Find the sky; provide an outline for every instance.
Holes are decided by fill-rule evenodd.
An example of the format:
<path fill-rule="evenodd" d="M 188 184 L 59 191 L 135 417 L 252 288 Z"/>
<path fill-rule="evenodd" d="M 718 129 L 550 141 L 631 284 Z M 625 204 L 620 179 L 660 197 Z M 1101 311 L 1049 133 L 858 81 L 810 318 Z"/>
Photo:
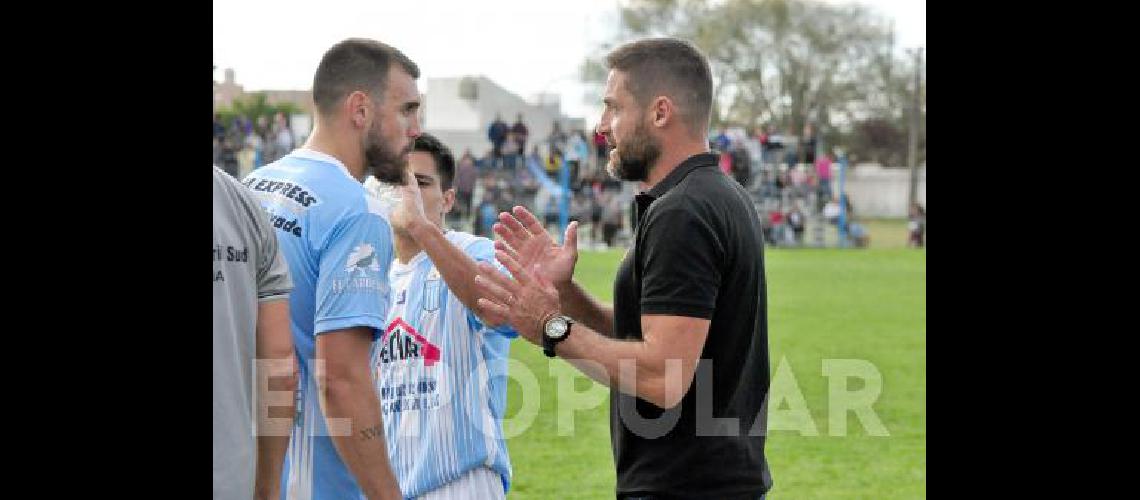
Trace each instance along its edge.
<path fill-rule="evenodd" d="M 213 0 L 213 44 L 214 80 L 222 81 L 224 68 L 234 68 L 237 83 L 247 90 L 307 90 L 320 57 L 328 47 L 347 37 L 375 38 L 397 47 L 415 61 L 421 70 L 420 89 L 426 91 L 426 78 L 482 75 L 529 101 L 539 92 L 561 94 L 563 113 L 592 121 L 600 111 L 600 103 L 586 102 L 583 86 L 578 83 L 578 66 L 588 54 L 619 31 L 618 0 L 422 0 L 395 2 L 388 0 L 252 0 Z M 861 0 L 895 21 L 899 49 L 926 45 L 926 6 L 923 0 Z"/>

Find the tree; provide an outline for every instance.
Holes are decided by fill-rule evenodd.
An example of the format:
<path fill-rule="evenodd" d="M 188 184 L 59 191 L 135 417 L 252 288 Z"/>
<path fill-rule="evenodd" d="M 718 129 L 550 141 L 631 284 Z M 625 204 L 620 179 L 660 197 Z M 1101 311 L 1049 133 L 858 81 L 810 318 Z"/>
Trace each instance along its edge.
<path fill-rule="evenodd" d="M 632 0 L 621 9 L 622 31 L 618 39 L 602 47 L 601 55 L 620 41 L 653 36 L 673 36 L 690 40 L 708 56 L 715 81 L 712 126 L 737 125 L 746 127 L 769 123 L 781 131 L 789 129 L 798 134 L 806 123 L 813 123 L 822 134 L 825 144 L 841 144 L 857 155 L 870 157 L 869 151 L 859 150 L 865 144 L 880 144 L 881 140 L 855 136 L 861 133 L 881 132 L 884 120 L 905 131 L 906 110 L 910 102 L 912 66 L 895 54 L 893 28 L 889 21 L 862 4 L 830 4 L 807 0 Z M 582 81 L 601 84 L 606 73 L 599 57 L 582 63 Z M 920 135 L 920 158 L 925 156 L 924 137 Z M 893 159 L 895 155 L 877 151 L 876 156 Z M 905 139 L 900 148 L 905 159 Z M 874 121 L 866 127 L 858 126 L 869 120 Z"/>

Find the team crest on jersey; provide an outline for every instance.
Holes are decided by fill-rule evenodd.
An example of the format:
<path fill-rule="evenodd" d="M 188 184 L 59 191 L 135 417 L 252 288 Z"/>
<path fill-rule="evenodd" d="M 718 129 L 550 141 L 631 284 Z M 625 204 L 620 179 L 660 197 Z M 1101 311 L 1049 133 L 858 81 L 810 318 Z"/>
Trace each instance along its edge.
<path fill-rule="evenodd" d="M 380 271 L 380 264 L 374 248 L 369 243 L 364 243 L 354 248 L 347 260 L 345 271 L 354 272 L 359 271 L 362 275 L 367 276 L 367 271 L 370 270 L 376 272 Z"/>
<path fill-rule="evenodd" d="M 430 367 L 439 362 L 441 355 L 440 349 L 429 341 L 401 318 L 398 317 L 389 324 L 380 341 L 379 362 L 384 363 L 401 362 L 411 360 L 422 359 L 425 367 Z"/>
<path fill-rule="evenodd" d="M 347 275 L 338 277 L 332 281 L 331 292 L 335 294 L 352 293 L 365 293 L 384 292 L 387 288 L 387 282 L 379 277 L 380 262 L 376 251 L 369 243 L 362 243 L 354 248 L 346 259 L 343 270 Z"/>
<path fill-rule="evenodd" d="M 429 275 L 425 281 L 422 296 L 422 304 L 424 312 L 436 312 L 440 307 L 440 298 L 442 287 L 442 281 L 437 272 L 434 277 Z"/>

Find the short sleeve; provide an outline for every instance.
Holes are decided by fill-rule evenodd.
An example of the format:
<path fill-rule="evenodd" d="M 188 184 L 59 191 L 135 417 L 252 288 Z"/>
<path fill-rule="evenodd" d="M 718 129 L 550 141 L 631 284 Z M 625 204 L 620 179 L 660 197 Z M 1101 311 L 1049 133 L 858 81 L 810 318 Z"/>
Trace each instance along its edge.
<path fill-rule="evenodd" d="M 387 221 L 370 212 L 360 212 L 338 220 L 330 230 L 320 253 L 314 331 L 316 335 L 335 330 L 365 326 L 373 328 L 375 338 L 382 330 L 389 306 L 390 290 L 388 276 L 393 254 L 392 237 Z"/>
<path fill-rule="evenodd" d="M 663 314 L 711 319 L 714 311 L 722 278 L 721 271 L 725 256 L 723 246 L 711 222 L 697 214 L 695 207 L 683 206 L 665 207 L 647 214 L 641 241 L 637 243 L 642 272 L 640 304 L 642 314 Z"/>

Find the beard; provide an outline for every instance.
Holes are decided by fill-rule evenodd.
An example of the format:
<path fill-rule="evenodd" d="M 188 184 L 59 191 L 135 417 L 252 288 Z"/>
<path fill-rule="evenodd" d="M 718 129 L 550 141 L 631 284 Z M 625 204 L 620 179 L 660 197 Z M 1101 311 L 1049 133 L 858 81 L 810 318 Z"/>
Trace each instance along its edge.
<path fill-rule="evenodd" d="M 611 151 L 609 161 L 606 168 L 609 173 L 619 179 L 629 181 L 639 181 L 643 182 L 647 179 L 649 167 L 655 163 L 661 153 L 660 143 L 649 134 L 647 128 L 644 124 L 639 124 L 631 136 L 624 140 Z"/>
<path fill-rule="evenodd" d="M 367 170 L 381 182 L 398 185 L 404 185 L 404 172 L 408 164 L 407 156 L 415 143 L 410 143 L 406 148 L 397 152 L 392 150 L 382 139 L 379 123 L 375 121 L 365 138 L 365 165 Z"/>

